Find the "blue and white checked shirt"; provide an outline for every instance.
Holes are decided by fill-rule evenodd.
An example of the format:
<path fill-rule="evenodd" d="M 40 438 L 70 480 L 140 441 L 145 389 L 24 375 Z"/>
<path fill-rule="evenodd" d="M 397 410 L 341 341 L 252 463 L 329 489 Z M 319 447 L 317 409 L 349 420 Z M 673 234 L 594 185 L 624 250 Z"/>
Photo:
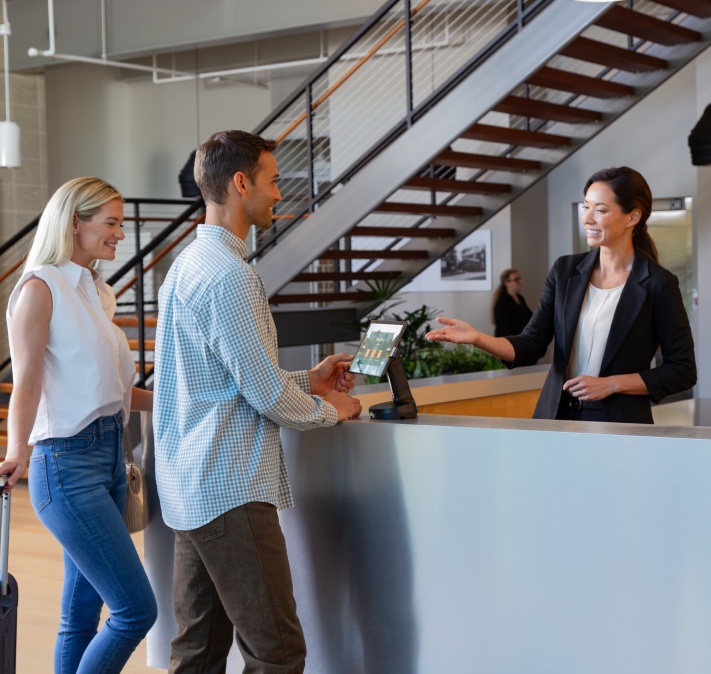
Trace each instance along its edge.
<path fill-rule="evenodd" d="M 263 285 L 255 270 L 245 260 L 247 249 L 243 241 L 221 226 L 199 225 L 196 240 L 183 251 L 172 266 L 159 293 L 159 314 L 155 346 L 154 425 L 157 486 L 164 520 L 172 529 L 189 530 L 202 526 L 227 511 L 248 502 L 267 502 L 283 509 L 293 504 L 280 438 L 280 426 L 303 430 L 336 424 L 338 414 L 333 406 L 310 393 L 307 372 L 288 373 L 278 367 L 277 335 Z"/>

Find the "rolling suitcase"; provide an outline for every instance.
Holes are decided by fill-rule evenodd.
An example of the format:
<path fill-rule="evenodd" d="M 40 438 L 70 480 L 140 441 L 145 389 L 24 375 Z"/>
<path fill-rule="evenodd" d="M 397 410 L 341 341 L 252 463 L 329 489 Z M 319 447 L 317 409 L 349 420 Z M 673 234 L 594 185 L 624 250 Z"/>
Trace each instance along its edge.
<path fill-rule="evenodd" d="M 16 580 L 8 573 L 9 529 L 11 497 L 9 493 L 1 495 L 1 504 L 2 518 L 0 522 L 0 674 L 14 674 L 16 670 L 17 611 L 18 603 L 18 588 Z M 6 476 L 0 476 L 0 491 L 4 485 L 7 478 Z"/>

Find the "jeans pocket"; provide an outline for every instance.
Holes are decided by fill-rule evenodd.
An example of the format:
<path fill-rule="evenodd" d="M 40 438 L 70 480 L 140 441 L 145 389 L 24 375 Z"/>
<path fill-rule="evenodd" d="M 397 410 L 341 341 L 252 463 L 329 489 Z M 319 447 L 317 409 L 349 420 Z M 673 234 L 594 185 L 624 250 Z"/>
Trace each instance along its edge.
<path fill-rule="evenodd" d="M 30 501 L 36 513 L 40 512 L 51 502 L 51 498 L 48 481 L 47 470 L 46 456 L 42 454 L 31 457 L 28 475 L 28 479 L 30 490 Z"/>
<path fill-rule="evenodd" d="M 201 542 L 206 542 L 220 537 L 225 535 L 225 526 L 224 515 L 220 515 L 209 523 L 195 530 L 194 535 L 197 540 Z"/>
<path fill-rule="evenodd" d="M 55 446 L 57 457 L 66 454 L 85 452 L 92 449 L 97 444 L 98 434 L 92 430 L 88 432 L 81 432 L 63 440 L 63 443 L 57 447 Z"/>

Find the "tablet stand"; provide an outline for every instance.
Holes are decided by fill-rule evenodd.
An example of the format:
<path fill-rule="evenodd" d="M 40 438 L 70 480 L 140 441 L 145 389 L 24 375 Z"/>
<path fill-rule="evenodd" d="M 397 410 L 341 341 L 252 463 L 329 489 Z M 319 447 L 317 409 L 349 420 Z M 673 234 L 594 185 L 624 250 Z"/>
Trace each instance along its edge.
<path fill-rule="evenodd" d="M 372 419 L 385 420 L 393 420 L 415 418 L 417 414 L 417 407 L 411 392 L 403 365 L 398 353 L 396 353 L 389 362 L 386 372 L 392 395 L 392 401 L 377 404 L 370 407 L 369 412 Z"/>

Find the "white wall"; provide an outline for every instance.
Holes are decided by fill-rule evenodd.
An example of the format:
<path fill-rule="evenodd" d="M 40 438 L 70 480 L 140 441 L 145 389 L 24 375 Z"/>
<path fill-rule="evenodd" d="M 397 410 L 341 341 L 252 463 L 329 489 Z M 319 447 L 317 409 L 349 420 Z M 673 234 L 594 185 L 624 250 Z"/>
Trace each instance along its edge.
<path fill-rule="evenodd" d="M 270 88 L 255 85 L 239 84 L 209 88 L 203 83 L 187 82 L 157 85 L 149 81 L 125 81 L 117 79 L 115 70 L 101 66 L 71 65 L 51 69 L 46 72 L 49 184 L 52 191 L 68 179 L 81 175 L 97 175 L 111 182 L 127 196 L 171 198 L 180 196 L 178 174 L 193 149 L 215 131 L 230 128 L 251 129 L 271 111 Z"/>

